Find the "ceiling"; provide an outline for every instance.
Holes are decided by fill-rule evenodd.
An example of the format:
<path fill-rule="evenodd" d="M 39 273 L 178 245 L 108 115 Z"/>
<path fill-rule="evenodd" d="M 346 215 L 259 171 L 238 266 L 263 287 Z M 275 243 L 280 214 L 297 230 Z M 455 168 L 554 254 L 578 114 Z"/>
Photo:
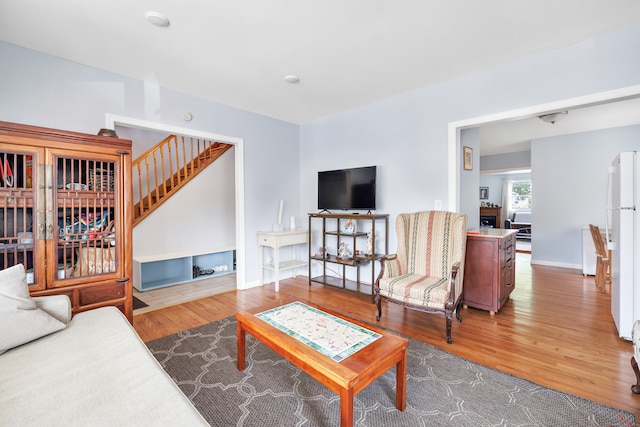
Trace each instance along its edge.
<path fill-rule="evenodd" d="M 541 138 L 588 131 L 640 124 L 640 98 L 634 98 L 594 106 L 571 109 L 554 124 L 542 121 L 538 117 L 534 117 L 511 121 L 503 121 L 493 124 L 480 126 L 480 155 L 490 155 L 529 150 L 531 140 Z"/>
<path fill-rule="evenodd" d="M 268 0 L 135 0 L 0 0 L 0 40 L 16 45 L 217 102 L 297 124 L 305 123 L 395 95 L 505 64 L 549 50 L 563 47 L 628 25 L 640 23 L 640 0 L 459 0 L 453 1 L 431 0 Z M 156 11 L 169 17 L 170 26 L 163 28 L 151 25 L 144 17 L 147 11 Z M 300 76 L 297 84 L 286 83 L 284 76 L 290 74 Z M 497 136 L 505 130 L 485 129 Z"/>

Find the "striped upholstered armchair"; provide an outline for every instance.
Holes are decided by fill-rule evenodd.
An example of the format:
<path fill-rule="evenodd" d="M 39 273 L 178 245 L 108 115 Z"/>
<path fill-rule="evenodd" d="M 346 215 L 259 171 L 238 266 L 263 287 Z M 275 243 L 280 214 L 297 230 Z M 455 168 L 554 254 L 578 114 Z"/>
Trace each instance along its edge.
<path fill-rule="evenodd" d="M 378 313 L 376 319 L 380 320 L 382 313 L 381 301 L 383 300 L 421 311 L 443 314 L 446 319 L 446 336 L 448 344 L 452 343 L 451 334 L 452 315 L 455 311 L 458 321 L 462 321 L 458 309 L 461 302 L 466 244 L 467 215 L 443 211 L 426 211 L 408 214 L 400 214 L 396 221 L 396 227 L 398 246 L 396 254 L 388 255 L 381 260 L 382 267 L 374 288 L 375 297 Z"/>

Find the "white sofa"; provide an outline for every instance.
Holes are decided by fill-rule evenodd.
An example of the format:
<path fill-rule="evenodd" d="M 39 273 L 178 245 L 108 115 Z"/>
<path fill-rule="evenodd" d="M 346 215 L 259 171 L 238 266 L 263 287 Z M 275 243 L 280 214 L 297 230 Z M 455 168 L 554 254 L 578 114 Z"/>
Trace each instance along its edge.
<path fill-rule="evenodd" d="M 33 298 L 38 307 L 66 325 L 58 331 L 8 350 L 0 355 L 0 425 L 13 426 L 173 426 L 195 426 L 208 424 L 153 357 L 123 314 L 116 307 L 105 307 L 77 314 L 71 319 L 70 301 L 66 296 Z"/>

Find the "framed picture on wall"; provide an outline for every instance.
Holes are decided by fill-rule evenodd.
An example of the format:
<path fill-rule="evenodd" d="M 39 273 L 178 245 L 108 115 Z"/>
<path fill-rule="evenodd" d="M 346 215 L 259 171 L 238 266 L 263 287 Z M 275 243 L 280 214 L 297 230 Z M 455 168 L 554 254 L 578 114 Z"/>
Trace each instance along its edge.
<path fill-rule="evenodd" d="M 489 188 L 487 187 L 480 187 L 480 200 L 488 200 L 489 198 Z"/>
<path fill-rule="evenodd" d="M 473 168 L 473 151 L 472 147 L 464 146 L 464 154 L 463 152 L 464 158 L 464 170 L 472 170 Z"/>

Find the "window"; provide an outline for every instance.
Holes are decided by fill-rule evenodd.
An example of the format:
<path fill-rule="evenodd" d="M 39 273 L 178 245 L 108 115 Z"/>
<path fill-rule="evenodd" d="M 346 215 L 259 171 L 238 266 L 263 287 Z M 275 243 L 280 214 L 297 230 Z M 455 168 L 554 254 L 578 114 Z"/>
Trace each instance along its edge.
<path fill-rule="evenodd" d="M 514 181 L 512 184 L 511 203 L 513 210 L 524 209 L 531 209 L 532 205 L 531 180 L 525 181 Z"/>

